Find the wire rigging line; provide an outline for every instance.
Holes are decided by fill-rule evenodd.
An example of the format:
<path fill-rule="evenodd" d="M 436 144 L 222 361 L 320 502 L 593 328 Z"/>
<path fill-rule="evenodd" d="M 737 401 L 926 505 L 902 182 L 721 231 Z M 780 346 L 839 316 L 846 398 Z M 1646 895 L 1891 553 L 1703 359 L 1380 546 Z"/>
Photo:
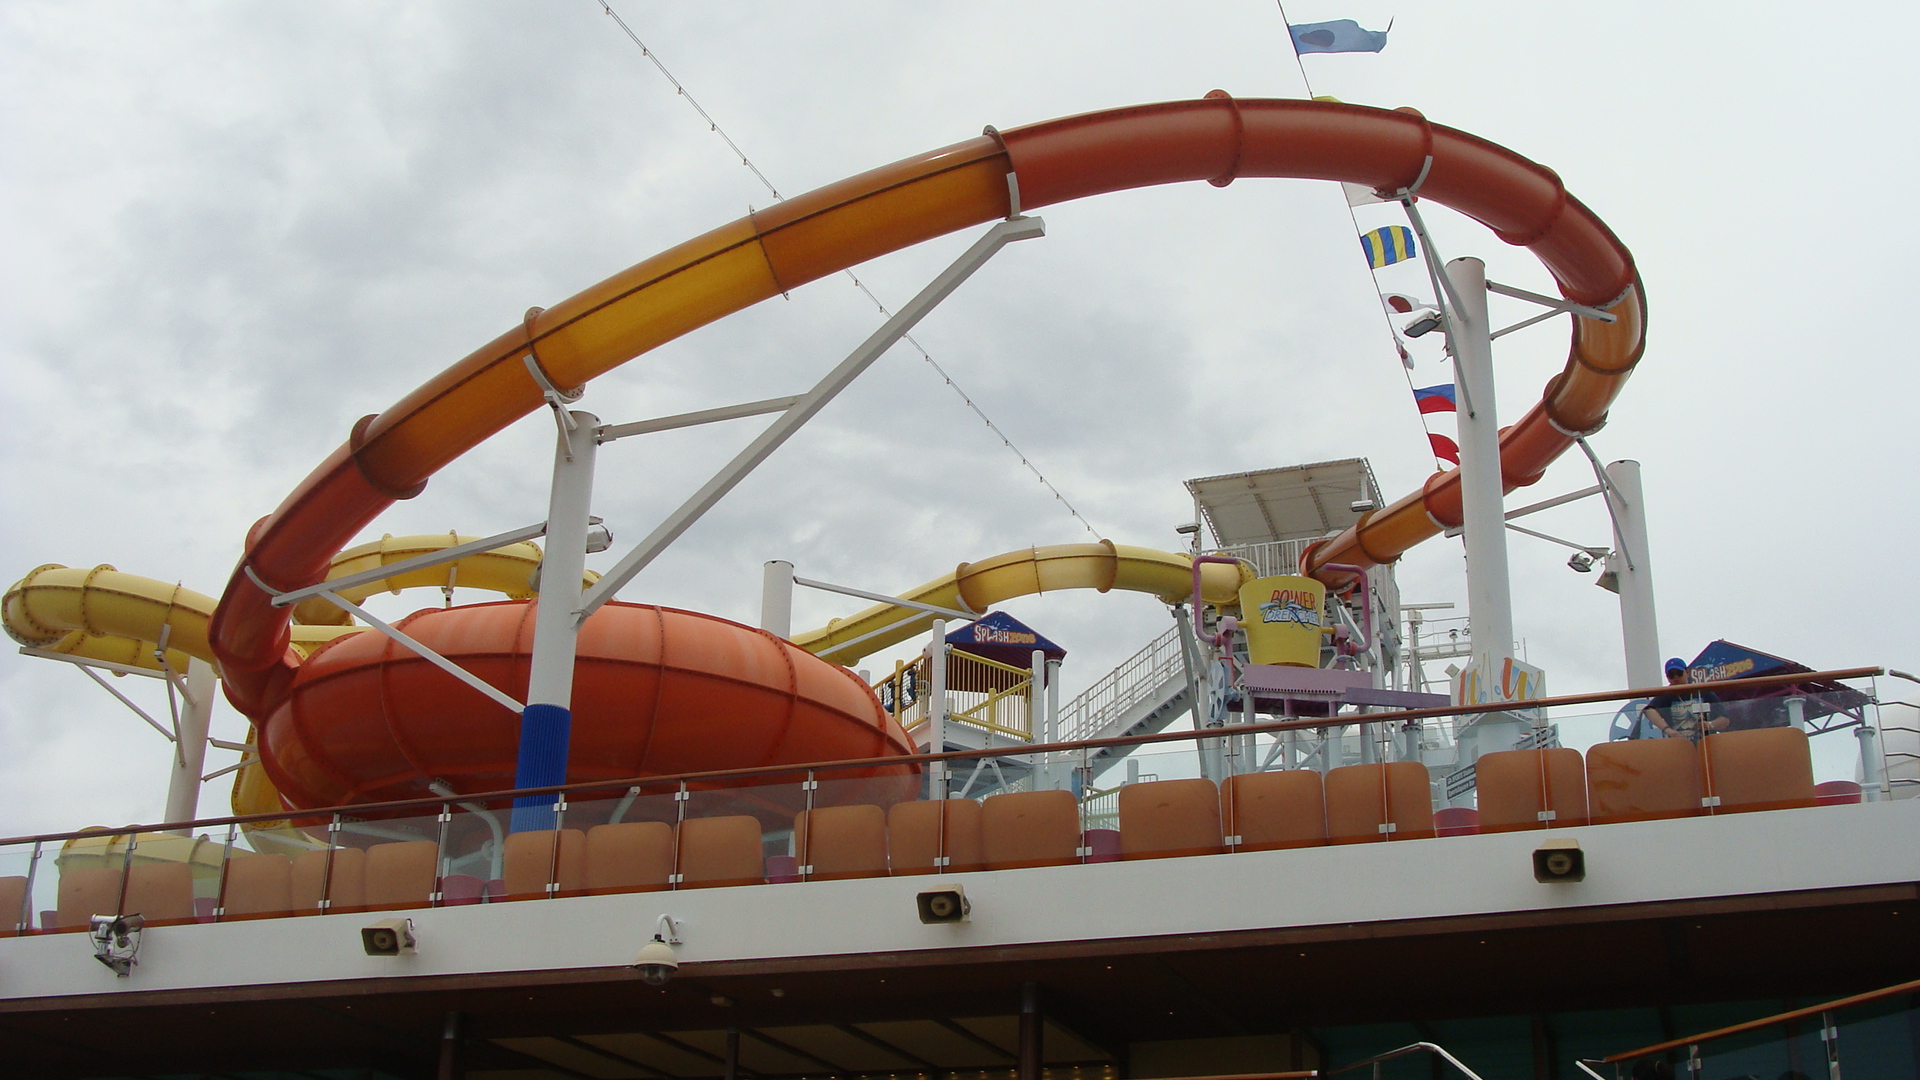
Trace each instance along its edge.
<path fill-rule="evenodd" d="M 1290 24 L 1284 8 L 1284 0 L 1276 0 L 1276 5 L 1282 18 L 1283 26 L 1288 26 L 1289 50 L 1293 55 L 1308 97 L 1315 97 L 1304 63 L 1292 39 Z M 1383 305 L 1381 309 L 1381 317 L 1396 347 L 1396 355 L 1406 348 Z M 1345 197 L 1346 188 L 1342 187 L 1342 203 L 1357 236 L 1362 233 L 1353 206 Z M 1411 370 L 1402 362 L 1401 369 L 1411 398 L 1414 390 Z M 1381 292 L 1377 269 L 1369 267 L 1369 273 L 1377 297 Z M 1423 414 L 1415 414 L 1420 417 L 1420 427 L 1423 433 L 1431 436 Z M 1429 440 L 1429 448 L 1437 467 L 1441 461 Z"/>
<path fill-rule="evenodd" d="M 708 123 L 710 131 L 719 137 L 776 201 L 784 201 L 785 197 L 730 136 L 718 124 L 610 4 L 609 0 L 596 0 L 606 13 L 701 118 Z M 933 357 L 929 351 L 909 333 L 900 338 L 911 346 L 934 372 L 1011 452 L 1019 457 L 1020 462 L 1089 533 L 1097 538 L 1100 534 L 1063 494 L 1011 440 Z M 882 315 L 891 318 L 894 313 L 850 268 L 842 271 L 843 275 L 871 301 Z"/>

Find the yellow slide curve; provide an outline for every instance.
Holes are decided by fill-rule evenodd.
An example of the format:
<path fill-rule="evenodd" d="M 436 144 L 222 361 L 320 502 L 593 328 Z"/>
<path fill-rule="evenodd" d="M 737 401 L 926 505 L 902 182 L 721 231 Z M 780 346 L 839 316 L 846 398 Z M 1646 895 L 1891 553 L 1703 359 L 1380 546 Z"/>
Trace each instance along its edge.
<path fill-rule="evenodd" d="M 903 600 L 984 614 L 993 605 L 1016 597 L 1066 589 L 1089 588 L 1103 593 L 1115 589 L 1152 594 L 1171 606 L 1192 598 L 1192 556 L 1102 541 L 1081 543 L 1019 549 L 976 562 L 960 564 L 955 571 L 899 595 Z M 822 657 L 847 666 L 872 653 L 926 632 L 937 616 L 914 608 L 882 603 L 810 631 L 794 634 L 792 642 Z M 1239 586 L 1255 576 L 1246 564 L 1202 563 L 1202 600 L 1217 607 L 1237 604 Z"/>

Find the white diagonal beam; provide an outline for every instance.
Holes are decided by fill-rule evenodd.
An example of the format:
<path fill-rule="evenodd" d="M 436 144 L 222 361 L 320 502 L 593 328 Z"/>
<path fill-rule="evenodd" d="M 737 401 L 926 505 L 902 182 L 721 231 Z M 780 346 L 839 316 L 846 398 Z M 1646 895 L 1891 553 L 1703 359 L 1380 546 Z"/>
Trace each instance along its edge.
<path fill-rule="evenodd" d="M 317 595 L 347 611 L 471 687 L 517 714 L 524 712 L 524 705 L 397 628 L 328 589 L 323 589 Z"/>
<path fill-rule="evenodd" d="M 579 619 L 583 620 L 613 596 L 751 472 L 1008 242 L 1045 235 L 1042 219 L 1022 217 L 997 223 L 812 389 L 805 394 L 595 584 L 584 596 Z"/>
<path fill-rule="evenodd" d="M 546 532 L 546 524 L 542 522 L 441 550 L 401 560 L 365 571 L 330 580 L 318 584 L 275 594 L 271 602 L 274 607 L 289 606 L 307 598 L 376 582 L 418 570 L 456 561 L 469 555 L 482 553 L 541 536 Z"/>

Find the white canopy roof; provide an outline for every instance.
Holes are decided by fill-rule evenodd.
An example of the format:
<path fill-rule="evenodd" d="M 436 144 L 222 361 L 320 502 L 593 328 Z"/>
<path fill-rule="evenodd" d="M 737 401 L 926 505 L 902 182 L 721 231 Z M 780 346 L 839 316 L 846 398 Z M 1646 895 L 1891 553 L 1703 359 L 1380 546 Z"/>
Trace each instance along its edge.
<path fill-rule="evenodd" d="M 1319 537 L 1354 523 L 1361 515 L 1350 507 L 1356 500 L 1369 499 L 1379 504 L 1378 488 L 1369 463 L 1361 457 L 1188 480 L 1186 486 L 1200 507 L 1216 543 L 1225 546 Z"/>

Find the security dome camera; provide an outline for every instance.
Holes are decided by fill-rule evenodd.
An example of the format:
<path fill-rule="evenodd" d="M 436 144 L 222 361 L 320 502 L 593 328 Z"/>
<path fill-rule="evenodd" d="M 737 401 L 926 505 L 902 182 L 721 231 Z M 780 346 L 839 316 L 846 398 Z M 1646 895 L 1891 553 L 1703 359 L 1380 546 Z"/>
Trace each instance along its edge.
<path fill-rule="evenodd" d="M 643 947 L 633 964 L 643 982 L 650 986 L 659 987 L 668 983 L 677 971 L 678 965 L 674 949 L 657 933 L 652 940 Z"/>

